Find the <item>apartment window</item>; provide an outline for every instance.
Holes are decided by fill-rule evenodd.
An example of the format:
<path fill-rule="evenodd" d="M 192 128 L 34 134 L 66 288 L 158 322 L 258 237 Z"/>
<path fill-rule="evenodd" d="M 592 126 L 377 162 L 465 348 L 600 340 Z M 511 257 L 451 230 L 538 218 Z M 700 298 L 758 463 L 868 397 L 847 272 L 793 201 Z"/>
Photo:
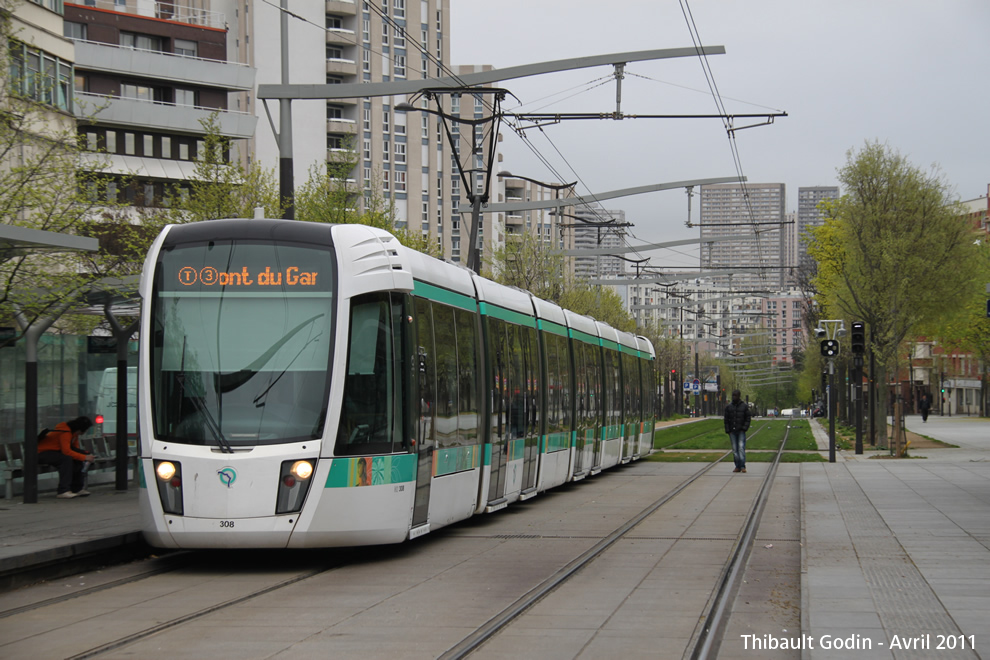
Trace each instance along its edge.
<path fill-rule="evenodd" d="M 175 105 L 177 106 L 196 107 L 196 92 L 190 89 L 176 88 L 174 92 L 175 96 Z"/>
<path fill-rule="evenodd" d="M 331 105 L 327 104 L 327 120 L 342 119 L 343 117 L 343 109 L 339 106 Z"/>
<path fill-rule="evenodd" d="M 425 225 L 428 225 L 429 219 L 429 203 L 425 201 L 422 204 L 421 222 Z"/>
<path fill-rule="evenodd" d="M 382 46 L 386 46 L 389 45 L 389 26 L 387 22 L 383 21 L 382 26 Z"/>
<path fill-rule="evenodd" d="M 369 167 L 363 168 L 364 189 L 370 189 L 371 185 L 371 177 L 372 169 Z"/>
<path fill-rule="evenodd" d="M 98 134 L 90 132 L 85 134 L 86 138 L 86 146 L 87 150 L 92 151 L 98 151 Z"/>
<path fill-rule="evenodd" d="M 398 18 L 405 18 L 405 0 L 394 0 L 394 16 Z"/>
<path fill-rule="evenodd" d="M 372 149 L 371 144 L 371 140 L 366 138 L 363 142 L 363 156 L 365 160 L 371 160 L 371 153 Z"/>
<path fill-rule="evenodd" d="M 143 183 L 143 195 L 142 197 L 144 206 L 149 207 L 154 206 L 155 194 L 155 188 L 153 183 Z"/>
<path fill-rule="evenodd" d="M 177 55 L 189 57 L 198 57 L 198 43 L 190 40 L 175 39 L 173 43 L 174 53 Z"/>
<path fill-rule="evenodd" d="M 335 150 L 341 150 L 345 148 L 345 140 L 344 136 L 339 135 L 335 134 L 327 134 L 327 148 Z"/>
<path fill-rule="evenodd" d="M 147 157 L 154 157 L 154 135 L 143 135 L 143 155 Z"/>
<path fill-rule="evenodd" d="M 395 162 L 402 164 L 406 163 L 406 143 L 395 142 Z"/>
<path fill-rule="evenodd" d="M 394 37 L 393 44 L 395 48 L 406 48 L 406 42 L 404 32 L 400 26 L 396 26 L 394 32 Z"/>
<path fill-rule="evenodd" d="M 189 146 L 188 142 L 182 141 L 178 143 L 179 151 L 179 160 L 190 160 L 190 153 Z"/>
<path fill-rule="evenodd" d="M 362 36 L 365 43 L 370 42 L 370 19 L 365 18 L 367 19 L 363 19 L 362 30 Z"/>
<path fill-rule="evenodd" d="M 11 41 L 9 48 L 9 76 L 13 83 L 12 92 L 39 102 L 50 105 L 66 111 L 71 111 L 73 71 L 71 63 L 67 63 L 45 52 L 16 41 Z"/>
<path fill-rule="evenodd" d="M 117 132 L 113 130 L 107 130 L 105 137 L 105 144 L 107 153 L 113 154 L 117 152 Z"/>
<path fill-rule="evenodd" d="M 390 113 L 388 109 L 384 109 L 382 114 L 383 118 L 383 133 L 390 133 Z"/>
<path fill-rule="evenodd" d="M 406 179 L 407 173 L 403 171 L 395 171 L 395 190 L 398 192 L 406 192 Z"/>
<path fill-rule="evenodd" d="M 383 143 L 383 162 L 390 162 L 390 141 L 386 140 Z"/>
<path fill-rule="evenodd" d="M 389 193 L 390 189 L 390 170 L 383 170 L 383 190 Z"/>
<path fill-rule="evenodd" d="M 362 54 L 362 70 L 365 72 L 371 72 L 371 54 L 369 49 L 363 49 Z"/>
<path fill-rule="evenodd" d="M 155 101 L 155 89 L 149 86 L 125 83 L 121 83 L 121 90 L 120 94 L 121 98 L 125 98 L 146 101 Z"/>
<path fill-rule="evenodd" d="M 127 155 L 135 155 L 136 150 L 135 133 L 125 132 L 124 135 L 124 153 Z"/>
<path fill-rule="evenodd" d="M 425 30 L 421 30 L 421 46 L 424 51 L 428 49 L 428 31 L 424 29 Z"/>
<path fill-rule="evenodd" d="M 66 21 L 63 24 L 63 35 L 70 39 L 86 40 L 88 26 L 83 23 L 78 23 Z"/>
<path fill-rule="evenodd" d="M 326 46 L 326 60 L 338 60 L 343 59 L 343 52 L 342 48 L 334 46 Z"/>
<path fill-rule="evenodd" d="M 343 28 L 343 22 L 341 17 L 332 15 L 326 15 L 325 20 L 325 28 L 333 30 L 338 30 Z"/>
<path fill-rule="evenodd" d="M 120 46 L 127 48 L 155 51 L 162 52 L 162 39 L 157 36 L 126 32 L 120 32 Z"/>
<path fill-rule="evenodd" d="M 167 159 L 173 158 L 172 152 L 171 137 L 167 136 L 161 136 L 161 157 Z"/>
<path fill-rule="evenodd" d="M 396 55 L 394 62 L 394 68 L 393 73 L 395 77 L 400 78 L 406 78 L 406 57 L 401 55 Z"/>

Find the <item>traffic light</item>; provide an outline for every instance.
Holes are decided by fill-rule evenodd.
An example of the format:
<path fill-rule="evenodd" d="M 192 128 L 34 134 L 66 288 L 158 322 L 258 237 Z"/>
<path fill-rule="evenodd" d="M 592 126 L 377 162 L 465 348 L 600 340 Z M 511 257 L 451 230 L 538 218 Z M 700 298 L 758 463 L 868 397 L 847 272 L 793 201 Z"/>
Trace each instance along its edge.
<path fill-rule="evenodd" d="M 865 353 L 866 342 L 865 337 L 865 326 L 863 322 L 853 322 L 851 328 L 851 349 L 854 354 L 861 354 Z"/>
<path fill-rule="evenodd" d="M 839 344 L 838 340 L 832 339 L 821 340 L 821 355 L 827 357 L 832 358 L 837 356 L 839 352 Z"/>

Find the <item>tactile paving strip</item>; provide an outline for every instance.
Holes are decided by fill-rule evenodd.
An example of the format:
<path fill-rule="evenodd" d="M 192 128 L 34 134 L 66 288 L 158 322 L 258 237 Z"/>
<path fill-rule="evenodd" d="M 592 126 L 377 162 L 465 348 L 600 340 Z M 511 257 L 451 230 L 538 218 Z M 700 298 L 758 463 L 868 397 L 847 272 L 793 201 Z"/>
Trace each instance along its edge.
<path fill-rule="evenodd" d="M 836 470 L 829 474 L 835 496 L 883 626 L 888 635 L 898 635 L 903 638 L 924 638 L 929 647 L 893 652 L 893 656 L 919 660 L 923 658 L 977 658 L 975 652 L 968 650 L 938 650 L 933 647 L 937 635 L 959 635 L 960 630 L 929 585 L 851 474 L 845 470 Z"/>

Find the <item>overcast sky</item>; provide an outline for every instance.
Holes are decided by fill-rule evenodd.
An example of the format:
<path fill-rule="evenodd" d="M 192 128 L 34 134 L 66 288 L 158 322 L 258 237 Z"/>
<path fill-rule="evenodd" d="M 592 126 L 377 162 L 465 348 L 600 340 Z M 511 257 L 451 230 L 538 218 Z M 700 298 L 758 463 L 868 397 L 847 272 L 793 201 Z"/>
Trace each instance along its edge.
<path fill-rule="evenodd" d="M 453 64 L 489 64 L 498 68 L 591 55 L 693 46 L 682 8 L 689 8 L 703 46 L 724 46 L 726 53 L 707 58 L 728 113 L 787 112 L 772 125 L 737 131 L 735 139 L 743 175 L 752 183 L 781 182 L 787 185 L 787 211 L 795 210 L 799 186 L 838 185 L 836 171 L 846 162 L 847 152 L 875 140 L 888 143 L 920 168 L 939 167 L 962 201 L 986 195 L 990 176 L 990 97 L 987 72 L 990 55 L 990 3 L 985 0 L 665 0 L 497 0 L 451 0 L 451 59 Z M 735 176 L 736 169 L 724 127 L 718 119 L 643 119 L 620 121 L 571 121 L 526 132 L 532 148 L 505 126 L 501 169 L 549 182 L 556 176 L 533 152 L 549 161 L 565 181 L 580 180 L 579 194 L 690 179 Z M 697 57 L 627 64 L 622 87 L 622 111 L 629 114 L 712 113 L 718 112 Z M 508 99 L 502 109 L 511 112 L 612 112 L 615 108 L 615 87 L 610 66 L 503 82 L 519 100 Z M 626 220 L 635 223 L 630 242 L 655 242 L 699 236 L 697 229 L 687 229 L 687 199 L 683 189 L 609 200 L 604 206 L 626 210 Z M 697 266 L 696 249 L 647 252 L 657 266 Z M 697 221 L 699 206 L 695 197 L 691 217 Z"/>

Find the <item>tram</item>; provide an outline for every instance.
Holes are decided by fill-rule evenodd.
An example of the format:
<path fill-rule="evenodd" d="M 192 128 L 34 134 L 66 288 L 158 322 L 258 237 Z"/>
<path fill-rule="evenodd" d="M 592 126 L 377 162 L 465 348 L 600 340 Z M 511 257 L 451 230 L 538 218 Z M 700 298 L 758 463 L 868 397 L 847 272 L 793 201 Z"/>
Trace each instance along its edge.
<path fill-rule="evenodd" d="M 337 225 L 265 219 L 231 219 L 167 226 L 153 244 L 143 268 L 139 383 L 140 501 L 144 536 L 152 546 L 166 548 L 300 548 L 400 543 L 477 514 L 491 513 L 557 486 L 638 458 L 650 451 L 655 423 L 655 352 L 650 342 L 516 289 L 491 282 L 462 267 L 409 250 L 388 232 L 361 225 Z"/>

